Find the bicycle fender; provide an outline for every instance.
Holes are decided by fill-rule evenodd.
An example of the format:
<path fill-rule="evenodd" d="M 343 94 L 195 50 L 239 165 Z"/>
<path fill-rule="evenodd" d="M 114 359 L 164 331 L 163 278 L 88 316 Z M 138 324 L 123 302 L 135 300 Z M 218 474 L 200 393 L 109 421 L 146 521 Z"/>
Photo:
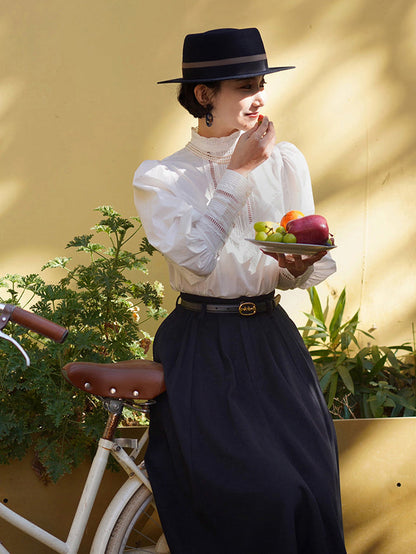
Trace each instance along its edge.
<path fill-rule="evenodd" d="M 109 540 L 112 530 L 122 511 L 135 492 L 141 487 L 146 487 L 134 476 L 126 481 L 117 492 L 108 506 L 102 518 L 95 534 L 90 554 L 103 554 L 105 548 Z"/>

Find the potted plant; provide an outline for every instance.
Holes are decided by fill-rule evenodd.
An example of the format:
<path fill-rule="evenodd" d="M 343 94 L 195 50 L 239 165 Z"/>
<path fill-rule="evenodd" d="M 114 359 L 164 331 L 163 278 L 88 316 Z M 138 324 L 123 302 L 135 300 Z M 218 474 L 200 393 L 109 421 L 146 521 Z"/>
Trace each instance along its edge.
<path fill-rule="evenodd" d="M 75 237 L 66 247 L 78 251 L 77 258 L 86 257 L 86 263 L 75 264 L 69 257 L 58 257 L 46 263 L 42 270 L 58 268 L 66 274 L 56 283 L 48 283 L 39 274 L 21 275 L 7 275 L 0 279 L 0 301 L 20 305 L 69 329 L 69 334 L 65 344 L 56 344 L 18 326 L 9 325 L 8 330 L 23 346 L 31 358 L 31 365 L 27 368 L 20 353 L 9 342 L 3 341 L 0 350 L 0 456 L 2 464 L 22 457 L 33 450 L 35 456 L 34 467 L 42 479 L 55 482 L 63 475 L 70 472 L 91 452 L 105 422 L 106 414 L 98 400 L 74 388 L 62 378 L 61 369 L 66 363 L 76 360 L 106 362 L 145 357 L 152 339 L 143 328 L 143 323 L 150 318 L 158 319 L 166 314 L 162 307 L 163 289 L 162 283 L 137 280 L 137 272 L 147 274 L 147 267 L 154 250 L 145 238 L 137 239 L 142 228 L 138 218 L 124 218 L 109 206 L 97 207 L 102 219 L 93 227 L 93 233 Z M 134 420 L 134 413 L 128 412 L 125 417 Z M 103 241 L 92 240 L 98 235 L 103 236 Z M 132 250 L 128 249 L 128 244 L 134 246 Z"/>
<path fill-rule="evenodd" d="M 314 362 L 322 390 L 326 398 L 328 407 L 335 419 L 392 417 L 416 415 L 416 381 L 414 369 L 415 351 L 408 343 L 397 346 L 380 346 L 374 343 L 374 338 L 369 332 L 359 329 L 359 310 L 349 320 L 343 321 L 346 301 L 346 289 L 342 291 L 330 315 L 328 299 L 324 310 L 316 289 L 313 287 L 308 290 L 312 308 L 307 324 L 299 329 L 303 332 L 303 338 Z M 361 344 L 362 338 L 368 339 L 366 346 Z"/>
<path fill-rule="evenodd" d="M 324 309 L 315 287 L 309 291 L 312 308 L 306 325 L 301 328 L 304 340 L 312 356 L 323 392 L 333 418 L 338 439 L 342 502 L 347 552 L 351 554 L 413 552 L 416 542 L 414 494 L 416 490 L 416 402 L 415 348 L 408 344 L 393 346 L 378 346 L 372 334 L 359 329 L 359 311 L 344 321 L 346 290 L 342 290 L 331 314 L 327 303 Z"/>

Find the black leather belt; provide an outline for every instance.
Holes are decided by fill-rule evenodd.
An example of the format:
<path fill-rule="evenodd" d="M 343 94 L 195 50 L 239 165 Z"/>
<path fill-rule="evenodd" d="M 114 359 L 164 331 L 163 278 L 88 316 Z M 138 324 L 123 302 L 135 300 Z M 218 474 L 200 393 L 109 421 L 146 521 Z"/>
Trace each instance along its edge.
<path fill-rule="evenodd" d="M 208 313 L 238 313 L 243 316 L 251 316 L 259 313 L 273 310 L 277 306 L 280 301 L 281 296 L 280 294 L 269 300 L 257 302 L 248 300 L 244 300 L 237 304 L 216 304 L 192 302 L 181 297 L 180 300 L 179 305 L 188 310 L 194 311 L 198 312 L 204 310 Z"/>

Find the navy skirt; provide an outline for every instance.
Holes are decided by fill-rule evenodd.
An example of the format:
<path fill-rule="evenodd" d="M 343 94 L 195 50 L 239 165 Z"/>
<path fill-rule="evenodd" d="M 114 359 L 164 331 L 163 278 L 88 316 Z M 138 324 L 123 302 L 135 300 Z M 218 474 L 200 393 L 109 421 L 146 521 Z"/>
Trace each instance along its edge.
<path fill-rule="evenodd" d="M 296 327 L 280 305 L 273 310 L 247 317 L 236 314 L 215 314 L 190 311 L 178 305 L 158 329 L 154 345 L 154 358 L 164 365 L 167 389 L 151 409 L 150 437 L 146 463 L 161 521 L 172 554 L 345 554 L 342 523 L 336 438 L 334 427 L 319 385 L 311 358 Z M 201 302 L 203 297 L 186 297 Z"/>

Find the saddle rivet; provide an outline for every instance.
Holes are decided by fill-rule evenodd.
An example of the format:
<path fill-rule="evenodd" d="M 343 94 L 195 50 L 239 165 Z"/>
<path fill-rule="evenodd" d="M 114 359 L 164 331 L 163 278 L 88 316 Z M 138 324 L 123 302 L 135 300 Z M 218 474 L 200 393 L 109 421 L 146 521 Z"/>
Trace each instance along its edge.
<path fill-rule="evenodd" d="M 140 396 L 139 395 L 139 391 L 135 390 L 133 392 L 133 396 L 136 397 Z"/>
<path fill-rule="evenodd" d="M 115 390 L 117 389 L 113 387 L 110 389 L 110 393 L 113 394 L 114 394 L 118 391 Z"/>
<path fill-rule="evenodd" d="M 87 381 L 84 385 L 84 387 L 86 390 L 90 390 L 92 389 L 92 385 L 88 382 Z"/>

